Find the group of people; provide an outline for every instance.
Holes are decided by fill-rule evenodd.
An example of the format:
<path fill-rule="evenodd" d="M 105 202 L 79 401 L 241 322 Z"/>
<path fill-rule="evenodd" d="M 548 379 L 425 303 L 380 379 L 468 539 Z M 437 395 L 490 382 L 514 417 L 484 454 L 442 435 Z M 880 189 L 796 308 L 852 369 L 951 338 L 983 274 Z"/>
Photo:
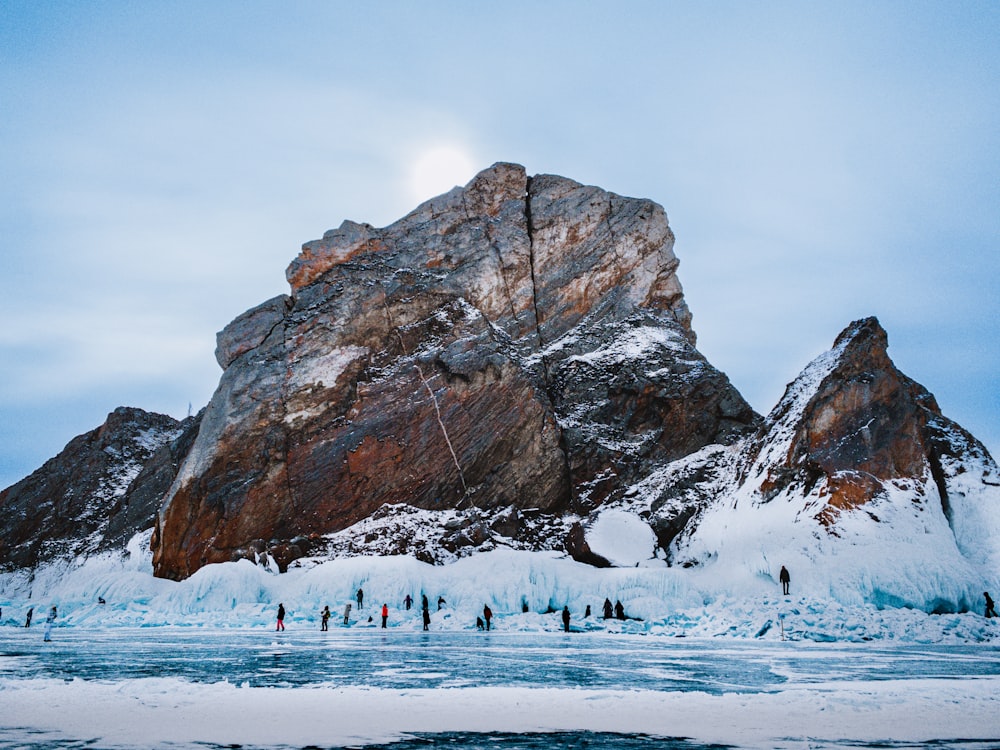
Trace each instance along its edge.
<path fill-rule="evenodd" d="M 618 600 L 613 606 L 607 598 L 604 603 L 604 618 L 609 619 L 613 616 L 621 620 L 627 619 L 622 603 Z M 476 617 L 476 626 L 479 630 L 490 631 L 492 627 L 493 612 L 488 604 L 483 607 L 482 615 Z M 421 594 L 422 629 L 428 632 L 431 619 L 429 601 L 426 594 Z M 330 619 L 332 615 L 329 605 L 325 605 L 320 614 L 321 631 L 328 631 Z M 277 614 L 276 631 L 284 631 L 285 609 L 283 603 L 279 603 Z M 565 632 L 570 632 L 571 613 L 566 605 L 562 610 L 561 616 Z M 383 603 L 381 610 L 381 627 L 386 629 L 389 615 L 388 603 Z M 343 625 L 349 625 L 353 602 L 347 602 L 343 612 Z M 363 588 L 358 588 L 355 597 L 359 611 L 363 608 L 364 596 Z M 411 610 L 414 601 L 408 593 L 402 602 L 406 610 Z M 447 603 L 443 596 L 438 596 L 437 603 L 438 612 Z M 526 613 L 530 610 L 525 599 L 522 603 L 522 611 Z M 590 617 L 591 610 L 588 604 L 584 618 Z M 369 623 L 374 619 L 369 616 Z"/>
<path fill-rule="evenodd" d="M 603 605 L 603 619 L 607 620 L 613 618 L 621 620 L 626 620 L 627 618 L 624 611 L 624 607 L 620 600 L 616 600 L 616 602 L 613 606 L 607 597 Z"/>
<path fill-rule="evenodd" d="M 422 617 L 424 630 L 429 630 L 430 619 L 429 601 L 426 594 L 422 594 Z M 325 605 L 320 614 L 321 631 L 328 631 L 330 619 L 332 615 L 329 605 Z M 277 613 L 275 631 L 285 631 L 284 620 L 286 613 L 283 603 L 279 603 Z M 347 602 L 343 611 L 343 622 L 345 626 L 349 625 L 354 602 Z M 355 599 L 359 613 L 364 608 L 364 589 L 360 587 L 356 590 Z M 383 603 L 380 614 L 382 628 L 387 628 L 389 613 L 388 603 Z M 407 594 L 403 602 L 406 610 L 411 610 L 414 601 L 411 595 Z M 446 602 L 442 595 L 438 597 L 436 609 L 441 610 Z M 492 613 L 487 606 L 484 613 L 489 612 L 485 629 L 489 629 L 489 621 L 492 617 Z M 373 617 L 369 616 L 368 621 L 372 623 Z"/>
<path fill-rule="evenodd" d="M 628 620 L 623 604 L 619 599 L 613 605 L 608 597 L 603 604 L 603 619 Z M 493 613 L 488 604 L 483 607 L 482 615 L 476 617 L 477 630 L 490 631 L 492 626 Z M 428 632 L 431 619 L 429 601 L 426 594 L 421 594 L 422 622 L 423 630 Z M 790 574 L 784 565 L 780 568 L 779 577 L 783 595 L 790 595 Z M 988 592 L 984 592 L 985 604 L 985 617 L 990 618 L 997 616 L 994 602 Z M 278 604 L 276 631 L 284 631 L 285 609 L 283 603 Z M 328 631 L 331 612 L 328 605 L 321 611 L 321 631 Z M 561 614 L 564 631 L 570 632 L 571 615 L 568 605 L 563 607 Z M 49 640 L 52 625 L 56 616 L 56 608 L 52 607 L 46 622 L 46 633 L 45 640 Z M 387 603 L 383 603 L 381 610 L 381 628 L 387 628 L 389 609 Z M 343 612 L 343 625 L 349 625 L 352 603 L 348 601 Z M 363 608 L 364 591 L 359 587 L 355 596 L 359 612 Z M 414 601 L 409 593 L 402 602 L 406 610 L 411 610 Z M 442 595 L 437 598 L 437 609 L 441 610 L 446 603 Z M 33 609 L 29 609 L 25 628 L 30 626 Z M 591 607 L 587 605 L 584 616 L 585 620 L 591 616 Z M 528 612 L 529 608 L 526 600 L 522 600 L 522 612 Z M 373 617 L 369 616 L 368 621 L 372 623 Z"/>
<path fill-rule="evenodd" d="M 53 605 L 50 609 L 46 617 L 43 640 L 47 642 L 51 641 L 51 636 L 57 616 L 57 606 Z M 34 608 L 31 606 L 27 612 L 24 627 L 30 629 L 33 616 Z M 0 617 L 2 617 L 2 609 L 0 609 Z"/>

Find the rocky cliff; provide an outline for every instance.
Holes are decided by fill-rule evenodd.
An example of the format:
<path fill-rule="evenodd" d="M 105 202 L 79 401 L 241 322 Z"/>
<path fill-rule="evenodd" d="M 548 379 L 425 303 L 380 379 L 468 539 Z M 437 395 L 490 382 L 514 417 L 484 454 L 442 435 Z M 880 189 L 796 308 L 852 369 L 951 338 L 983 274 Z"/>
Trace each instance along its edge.
<path fill-rule="evenodd" d="M 708 444 L 730 442 L 756 426 L 758 418 L 730 383 L 696 351 L 666 215 L 660 206 L 548 175 L 529 177 L 520 165 L 496 164 L 469 183 L 423 205 L 385 229 L 349 222 L 306 245 L 287 271 L 292 294 L 269 301 L 238 318 L 219 335 L 217 358 L 225 370 L 192 449 L 164 503 L 154 541 L 157 574 L 184 578 L 204 564 L 250 555 L 266 545 L 281 565 L 325 543 L 322 538 L 378 513 L 403 513 L 402 508 L 462 512 L 438 542 L 414 549 L 400 533 L 384 549 L 441 559 L 434 546 L 455 552 L 505 542 L 563 548 L 568 517 L 587 513 L 658 463 L 684 456 Z"/>

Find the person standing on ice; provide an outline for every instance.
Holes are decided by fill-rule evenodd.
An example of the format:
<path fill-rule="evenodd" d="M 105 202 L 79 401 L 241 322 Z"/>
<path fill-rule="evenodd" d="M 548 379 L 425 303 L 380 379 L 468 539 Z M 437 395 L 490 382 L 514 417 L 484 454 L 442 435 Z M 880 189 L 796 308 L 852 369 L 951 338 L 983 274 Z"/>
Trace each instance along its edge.
<path fill-rule="evenodd" d="M 603 607 L 603 616 L 604 620 L 613 618 L 613 608 L 610 600 L 606 597 Z"/>
<path fill-rule="evenodd" d="M 423 631 L 429 631 L 430 617 L 429 609 L 424 608 L 422 612 Z"/>
<path fill-rule="evenodd" d="M 356 598 L 359 610 L 363 608 L 363 602 L 364 594 L 363 589 L 359 587 L 356 594 Z"/>
<path fill-rule="evenodd" d="M 429 609 L 429 604 L 428 599 L 426 594 L 422 594 L 422 608 L 425 612 Z"/>
<path fill-rule="evenodd" d="M 782 585 L 783 595 L 789 595 L 790 575 L 786 567 L 782 565 L 779 575 L 779 580 Z"/>
<path fill-rule="evenodd" d="M 564 627 L 564 632 L 570 632 L 570 623 L 571 617 L 569 609 L 567 604 L 562 611 L 562 619 Z"/>
<path fill-rule="evenodd" d="M 387 620 L 389 612 L 388 608 L 386 603 L 384 603 L 381 610 L 382 624 L 381 626 L 383 629 L 387 627 Z"/>
<path fill-rule="evenodd" d="M 331 614 L 328 605 L 325 605 L 323 610 L 321 614 L 321 631 L 328 631 L 328 624 Z"/>
<path fill-rule="evenodd" d="M 616 618 L 620 620 L 625 620 L 626 618 L 623 605 L 620 600 L 616 600 L 614 609 Z"/>
<path fill-rule="evenodd" d="M 483 615 L 485 622 L 485 630 L 489 631 L 491 627 L 491 620 L 493 615 L 492 611 L 488 605 L 484 606 Z"/>
<path fill-rule="evenodd" d="M 352 605 L 349 601 L 345 606 L 343 618 L 344 618 L 343 623 L 346 627 L 349 623 L 349 618 L 352 607 Z"/>
<path fill-rule="evenodd" d="M 57 616 L 57 609 L 54 604 L 47 615 L 44 633 L 44 641 L 48 642 L 51 641 L 51 635 L 55 620 Z"/>
<path fill-rule="evenodd" d="M 284 631 L 285 629 L 283 622 L 285 615 L 285 608 L 283 607 L 283 603 L 279 603 L 277 614 L 276 632 L 279 631 Z"/>
<path fill-rule="evenodd" d="M 411 608 L 413 600 L 411 596 L 408 593 L 404 600 L 405 608 L 408 612 Z"/>
<path fill-rule="evenodd" d="M 985 617 L 988 618 L 996 617 L 997 615 L 995 608 L 994 603 L 988 592 L 984 592 L 985 602 L 986 602 L 985 611 Z"/>
<path fill-rule="evenodd" d="M 28 628 L 30 627 L 33 614 L 33 607 L 28 610 L 24 627 Z"/>

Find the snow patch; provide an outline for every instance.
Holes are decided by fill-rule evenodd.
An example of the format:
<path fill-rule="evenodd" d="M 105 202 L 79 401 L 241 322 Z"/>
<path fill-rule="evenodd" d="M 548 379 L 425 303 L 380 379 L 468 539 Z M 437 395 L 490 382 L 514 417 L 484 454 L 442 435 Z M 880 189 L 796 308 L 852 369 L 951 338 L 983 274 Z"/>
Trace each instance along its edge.
<path fill-rule="evenodd" d="M 656 545 L 656 537 L 649 525 L 638 516 L 624 510 L 611 509 L 601 512 L 587 530 L 585 538 L 592 551 L 616 565 L 623 567 L 632 567 L 652 559 Z"/>
<path fill-rule="evenodd" d="M 289 382 L 293 389 L 300 389 L 315 385 L 333 387 L 339 377 L 353 361 L 367 354 L 368 347 L 353 346 L 339 347 L 321 355 L 305 357 L 293 363 L 291 375 Z"/>
<path fill-rule="evenodd" d="M 640 326 L 624 330 L 614 343 L 588 353 L 570 356 L 566 362 L 581 362 L 596 367 L 611 367 L 622 362 L 631 362 L 642 358 L 649 352 L 659 349 L 680 353 L 686 351 L 687 343 L 678 333 L 666 327 Z"/>

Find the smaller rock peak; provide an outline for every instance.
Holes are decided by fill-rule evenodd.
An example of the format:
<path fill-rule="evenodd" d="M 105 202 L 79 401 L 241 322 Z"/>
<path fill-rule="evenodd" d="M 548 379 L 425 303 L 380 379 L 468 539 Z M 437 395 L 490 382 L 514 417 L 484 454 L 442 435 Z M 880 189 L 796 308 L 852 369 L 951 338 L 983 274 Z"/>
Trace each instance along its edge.
<path fill-rule="evenodd" d="M 137 407 L 119 406 L 109 413 L 103 425 L 98 428 L 101 434 L 118 434 L 137 426 L 141 428 L 149 426 L 155 423 L 177 423 L 171 416 L 146 411 Z"/>
<path fill-rule="evenodd" d="M 847 347 L 863 347 L 867 349 L 876 348 L 884 352 L 888 347 L 888 340 L 887 333 L 874 315 L 851 322 L 839 335 L 833 344 L 835 349 L 843 345 Z"/>

